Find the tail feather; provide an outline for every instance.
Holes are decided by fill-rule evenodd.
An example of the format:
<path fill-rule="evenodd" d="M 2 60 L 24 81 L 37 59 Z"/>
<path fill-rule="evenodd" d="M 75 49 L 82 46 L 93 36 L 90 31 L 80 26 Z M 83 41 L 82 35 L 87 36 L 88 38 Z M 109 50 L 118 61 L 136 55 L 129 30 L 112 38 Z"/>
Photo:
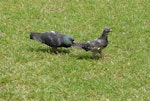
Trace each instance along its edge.
<path fill-rule="evenodd" d="M 42 42 L 41 37 L 42 34 L 37 32 L 31 32 L 30 37 L 30 39 L 35 40 Z"/>
<path fill-rule="evenodd" d="M 82 49 L 82 45 L 83 47 L 82 43 L 75 43 L 74 42 L 73 47 L 77 48 Z"/>
<path fill-rule="evenodd" d="M 90 50 L 89 49 L 90 44 L 86 42 L 82 42 L 84 43 L 75 43 L 72 45 L 76 48 L 80 49 L 84 49 L 86 51 Z"/>

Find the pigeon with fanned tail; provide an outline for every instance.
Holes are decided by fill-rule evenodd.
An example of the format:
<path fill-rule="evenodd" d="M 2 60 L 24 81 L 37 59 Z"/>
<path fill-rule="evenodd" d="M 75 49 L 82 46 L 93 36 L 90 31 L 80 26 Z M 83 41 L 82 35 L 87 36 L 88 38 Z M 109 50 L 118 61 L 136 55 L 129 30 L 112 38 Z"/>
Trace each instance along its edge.
<path fill-rule="evenodd" d="M 52 47 L 52 51 L 57 54 L 58 53 L 57 48 L 58 47 L 63 47 L 67 48 L 72 46 L 74 42 L 74 38 L 70 36 L 63 34 L 60 33 L 55 31 L 50 31 L 52 32 L 37 33 L 39 32 L 32 32 L 30 35 L 30 39 L 36 40 L 51 47 Z"/>
<path fill-rule="evenodd" d="M 94 57 L 96 53 L 99 53 L 102 58 L 102 51 L 106 46 L 107 48 L 108 42 L 108 33 L 112 31 L 110 28 L 106 27 L 107 28 L 104 28 L 102 35 L 98 38 L 90 41 L 78 43 L 74 43 L 73 46 L 76 48 L 84 49 L 86 51 L 92 51 L 92 57 Z"/>

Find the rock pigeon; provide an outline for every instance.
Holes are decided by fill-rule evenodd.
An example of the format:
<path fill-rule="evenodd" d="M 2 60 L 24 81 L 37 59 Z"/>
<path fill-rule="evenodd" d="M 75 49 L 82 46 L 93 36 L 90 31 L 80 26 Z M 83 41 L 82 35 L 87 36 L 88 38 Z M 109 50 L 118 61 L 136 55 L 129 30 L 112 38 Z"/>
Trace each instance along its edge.
<path fill-rule="evenodd" d="M 107 48 L 108 42 L 108 33 L 112 31 L 110 28 L 106 27 L 107 28 L 104 28 L 102 35 L 98 38 L 94 40 L 89 41 L 80 43 L 75 43 L 72 45 L 76 48 L 84 49 L 86 51 L 92 51 L 92 57 L 94 57 L 96 53 L 99 53 L 102 58 L 102 51 L 106 46 Z"/>
<path fill-rule="evenodd" d="M 52 51 L 57 54 L 58 53 L 57 48 L 58 47 L 63 47 L 67 48 L 72 46 L 74 42 L 74 38 L 70 36 L 63 34 L 60 33 L 55 31 L 50 31 L 52 32 L 37 33 L 39 32 L 32 32 L 30 35 L 30 39 L 36 40 L 49 46 L 52 47 Z"/>

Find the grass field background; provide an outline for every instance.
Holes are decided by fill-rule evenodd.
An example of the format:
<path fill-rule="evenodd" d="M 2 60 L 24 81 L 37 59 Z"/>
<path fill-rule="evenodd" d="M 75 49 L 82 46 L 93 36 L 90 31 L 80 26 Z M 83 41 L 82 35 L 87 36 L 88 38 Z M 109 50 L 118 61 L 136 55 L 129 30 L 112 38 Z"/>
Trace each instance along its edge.
<path fill-rule="evenodd" d="M 76 0 L 1 0 L 0 3 L 0 101 L 149 101 L 150 99 L 150 33 L 150 11 L 149 13 L 150 4 L 149 0 Z M 48 46 L 35 41 L 30 40 L 29 37 L 30 32 L 42 32 L 54 30 L 66 34 L 73 36 L 75 38 L 75 42 L 81 42 L 97 38 L 101 34 L 104 27 L 108 26 L 114 31 L 109 34 L 109 45 L 103 52 L 105 59 L 91 59 L 91 52 L 85 52 L 85 51 L 72 48 L 64 49 L 66 48 L 60 48 L 60 53 L 58 54 L 51 53 Z"/>

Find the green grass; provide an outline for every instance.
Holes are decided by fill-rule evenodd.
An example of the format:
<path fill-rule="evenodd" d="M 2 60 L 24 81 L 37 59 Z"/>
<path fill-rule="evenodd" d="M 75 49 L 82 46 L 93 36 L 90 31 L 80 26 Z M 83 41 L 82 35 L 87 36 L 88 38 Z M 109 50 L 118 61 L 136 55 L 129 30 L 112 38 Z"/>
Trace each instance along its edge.
<path fill-rule="evenodd" d="M 150 50 L 150 17 L 149 10 L 150 4 L 149 0 L 79 0 L 19 0 L 1 0 L 0 3 L 0 101 L 149 101 L 150 99 Z M 105 58 L 104 60 L 100 59 L 90 59 L 91 52 L 85 52 L 85 51 L 72 48 L 64 49 L 66 48 L 60 48 L 60 54 L 56 55 L 49 51 L 49 47 L 29 39 L 29 33 L 35 31 L 42 32 L 54 30 L 63 33 L 68 34 L 74 37 L 76 42 L 86 41 L 97 38 L 102 32 L 102 29 L 106 26 L 112 27 L 113 32 L 109 34 L 109 46 L 103 51 Z"/>

